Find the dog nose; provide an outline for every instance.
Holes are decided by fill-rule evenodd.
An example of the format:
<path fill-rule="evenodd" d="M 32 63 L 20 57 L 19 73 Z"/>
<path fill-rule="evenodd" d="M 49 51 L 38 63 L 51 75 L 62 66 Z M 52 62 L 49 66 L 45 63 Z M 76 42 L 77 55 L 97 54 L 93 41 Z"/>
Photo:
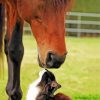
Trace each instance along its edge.
<path fill-rule="evenodd" d="M 47 55 L 46 64 L 48 68 L 59 68 L 64 61 L 65 61 L 66 55 L 65 53 L 63 56 L 59 56 L 53 53 L 49 52 Z"/>

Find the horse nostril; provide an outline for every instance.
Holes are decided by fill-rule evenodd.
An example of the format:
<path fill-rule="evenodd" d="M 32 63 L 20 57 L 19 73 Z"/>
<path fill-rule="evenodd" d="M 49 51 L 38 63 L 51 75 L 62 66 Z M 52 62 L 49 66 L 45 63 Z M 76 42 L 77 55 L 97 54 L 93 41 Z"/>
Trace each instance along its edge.
<path fill-rule="evenodd" d="M 47 67 L 52 68 L 59 68 L 61 64 L 65 61 L 66 55 L 65 55 L 61 57 L 53 53 L 49 52 L 47 56 L 46 63 Z"/>

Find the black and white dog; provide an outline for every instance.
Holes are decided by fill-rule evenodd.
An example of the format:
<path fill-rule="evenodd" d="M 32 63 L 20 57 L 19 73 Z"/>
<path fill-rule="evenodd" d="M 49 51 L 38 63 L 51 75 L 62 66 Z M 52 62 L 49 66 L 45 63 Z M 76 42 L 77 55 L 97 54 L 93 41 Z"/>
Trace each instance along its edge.
<path fill-rule="evenodd" d="M 54 94 L 55 91 L 61 87 L 61 85 L 57 83 L 56 79 L 53 73 L 47 70 L 44 70 L 39 73 L 39 78 L 34 82 L 30 85 L 27 95 L 26 100 L 71 100 L 69 97 L 64 95 L 65 94 L 59 93 L 55 95 Z"/>

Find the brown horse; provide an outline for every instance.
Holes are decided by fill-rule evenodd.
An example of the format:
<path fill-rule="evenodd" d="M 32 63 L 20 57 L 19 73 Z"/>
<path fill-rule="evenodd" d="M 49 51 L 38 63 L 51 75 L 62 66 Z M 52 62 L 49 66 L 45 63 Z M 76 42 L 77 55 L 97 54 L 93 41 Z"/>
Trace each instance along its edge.
<path fill-rule="evenodd" d="M 24 21 L 27 21 L 29 23 L 32 30 L 34 36 L 37 42 L 38 48 L 38 58 L 40 66 L 46 68 L 59 68 L 64 61 L 67 53 L 64 36 L 65 36 L 65 26 L 64 22 L 65 18 L 65 12 L 69 10 L 70 7 L 71 9 L 71 5 L 73 1 L 74 0 L 0 0 L 0 54 L 3 54 L 2 53 L 3 35 L 3 31 L 4 13 L 4 8 L 6 9 L 7 21 L 7 30 L 5 38 L 5 47 L 4 45 L 5 53 L 7 58 L 8 66 L 8 81 L 6 89 L 6 91 L 9 97 L 9 100 L 21 100 L 22 96 L 22 92 L 20 86 L 20 67 L 24 52 L 24 49 L 22 41 L 23 31 L 23 27 Z"/>

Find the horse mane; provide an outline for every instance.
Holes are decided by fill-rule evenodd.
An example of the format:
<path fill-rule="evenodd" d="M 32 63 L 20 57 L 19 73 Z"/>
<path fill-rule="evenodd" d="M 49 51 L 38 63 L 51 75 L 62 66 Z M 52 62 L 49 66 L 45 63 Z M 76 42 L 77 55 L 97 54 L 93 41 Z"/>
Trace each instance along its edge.
<path fill-rule="evenodd" d="M 70 3 L 71 4 L 73 0 L 44 0 L 45 2 L 46 9 L 48 7 L 49 7 L 54 10 L 56 11 L 54 12 L 59 12 L 57 11 L 67 8 L 65 7 L 70 7 Z"/>
<path fill-rule="evenodd" d="M 47 4 L 51 5 L 56 8 L 59 7 L 60 7 L 66 4 L 68 2 L 66 1 L 70 1 L 68 0 L 45 0 Z"/>

